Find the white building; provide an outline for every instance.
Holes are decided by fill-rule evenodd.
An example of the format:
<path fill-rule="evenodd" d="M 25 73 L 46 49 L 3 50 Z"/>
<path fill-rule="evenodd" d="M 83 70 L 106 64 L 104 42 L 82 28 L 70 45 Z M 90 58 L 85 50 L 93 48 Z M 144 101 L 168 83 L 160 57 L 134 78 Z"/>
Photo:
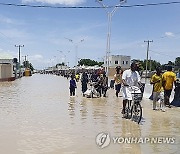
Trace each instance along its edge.
<path fill-rule="evenodd" d="M 15 80 L 15 66 L 13 62 L 13 59 L 0 59 L 0 81 L 11 81 Z"/>
<path fill-rule="evenodd" d="M 115 68 L 116 66 L 120 66 L 124 69 L 130 68 L 131 57 L 130 56 L 120 55 L 111 55 L 109 58 L 109 67 L 111 68 Z"/>
<path fill-rule="evenodd" d="M 60 70 L 69 70 L 69 67 L 65 65 L 66 66 L 60 65 L 58 65 L 57 68 L 58 72 Z"/>
<path fill-rule="evenodd" d="M 109 73 L 108 73 L 110 77 L 114 76 L 115 72 L 116 74 L 116 69 L 114 69 L 118 66 L 122 66 L 121 67 L 123 70 L 131 68 L 130 67 L 131 62 L 131 58 L 130 56 L 120 55 L 111 55 L 109 58 Z M 103 66 L 106 67 L 106 63 L 107 64 L 105 61 Z"/>

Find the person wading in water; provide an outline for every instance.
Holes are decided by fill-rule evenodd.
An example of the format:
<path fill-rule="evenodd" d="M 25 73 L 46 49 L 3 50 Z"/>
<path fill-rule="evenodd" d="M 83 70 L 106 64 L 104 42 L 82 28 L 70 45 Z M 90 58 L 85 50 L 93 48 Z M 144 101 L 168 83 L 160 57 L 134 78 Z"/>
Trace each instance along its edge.
<path fill-rule="evenodd" d="M 116 74 L 114 76 L 115 84 L 116 96 L 118 97 L 119 92 L 120 92 L 122 81 L 122 71 L 120 66 L 117 66 L 116 69 Z"/>

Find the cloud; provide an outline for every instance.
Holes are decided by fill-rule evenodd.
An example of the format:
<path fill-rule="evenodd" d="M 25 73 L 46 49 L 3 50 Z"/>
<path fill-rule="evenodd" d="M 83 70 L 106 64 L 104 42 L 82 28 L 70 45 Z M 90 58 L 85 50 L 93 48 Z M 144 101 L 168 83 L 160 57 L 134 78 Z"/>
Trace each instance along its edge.
<path fill-rule="evenodd" d="M 7 17 L 0 15 L 0 23 L 11 24 L 15 23 L 14 22 L 13 20 Z"/>
<path fill-rule="evenodd" d="M 0 59 L 12 59 L 13 57 L 13 55 L 11 53 L 3 51 L 4 50 L 0 49 Z"/>
<path fill-rule="evenodd" d="M 165 36 L 170 37 L 174 37 L 174 34 L 171 32 L 165 32 Z"/>
<path fill-rule="evenodd" d="M 84 0 L 22 0 L 23 3 L 34 3 L 38 2 L 41 3 L 54 4 L 69 5 L 75 5 L 82 4 L 82 3 L 86 1 Z"/>
<path fill-rule="evenodd" d="M 0 23 L 4 24 L 17 25 L 24 25 L 25 23 L 23 21 L 12 18 L 10 18 L 6 16 L 0 14 Z"/>
<path fill-rule="evenodd" d="M 28 33 L 24 31 L 21 29 L 22 30 L 13 28 L 11 29 L 1 29 L 1 31 L 0 32 L 6 36 L 11 39 L 16 38 L 14 39 L 20 38 L 24 38 L 29 35 L 28 34 Z"/>
<path fill-rule="evenodd" d="M 34 61 L 41 62 L 43 61 L 43 56 L 39 54 L 35 54 L 37 55 L 28 56 L 30 60 L 30 61 Z"/>

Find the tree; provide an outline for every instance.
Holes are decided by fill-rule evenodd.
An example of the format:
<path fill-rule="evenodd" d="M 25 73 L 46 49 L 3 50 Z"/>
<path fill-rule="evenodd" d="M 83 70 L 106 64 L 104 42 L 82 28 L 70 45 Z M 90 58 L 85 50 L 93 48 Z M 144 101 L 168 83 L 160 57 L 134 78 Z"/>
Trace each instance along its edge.
<path fill-rule="evenodd" d="M 33 71 L 34 69 L 33 65 L 32 64 L 31 62 L 29 65 L 30 70 Z"/>
<path fill-rule="evenodd" d="M 31 63 L 28 61 L 23 61 L 23 65 L 20 67 L 29 68 L 32 72 L 34 69 L 34 68 L 32 64 L 33 63 Z"/>
<path fill-rule="evenodd" d="M 170 61 L 169 60 L 167 65 L 174 66 L 174 62 Z"/>
<path fill-rule="evenodd" d="M 175 60 L 175 66 L 177 70 L 180 69 L 180 57 L 177 57 Z"/>
<path fill-rule="evenodd" d="M 161 67 L 161 64 L 158 62 L 154 60 L 152 60 L 150 61 L 151 65 L 151 69 L 152 71 L 156 70 L 157 67 Z"/>
<path fill-rule="evenodd" d="M 154 60 L 149 60 L 148 63 L 148 67 L 147 68 L 149 71 L 151 66 L 151 71 L 154 71 L 157 67 L 161 67 L 161 64 L 158 62 Z M 146 68 L 146 60 L 133 59 L 132 62 L 134 62 L 138 63 L 140 71 L 141 70 L 145 70 Z"/>
<path fill-rule="evenodd" d="M 63 62 L 62 63 L 56 64 L 56 68 L 59 66 L 68 66 L 64 64 L 66 63 Z"/>
<path fill-rule="evenodd" d="M 139 70 L 143 71 L 145 69 L 144 62 L 141 60 L 137 59 L 133 59 L 132 62 L 136 62 L 138 64 Z"/>
<path fill-rule="evenodd" d="M 101 66 L 105 63 L 103 62 L 98 62 L 98 65 Z"/>
<path fill-rule="evenodd" d="M 95 66 L 96 65 L 100 66 L 104 63 L 102 62 L 98 62 L 94 60 L 88 59 L 80 59 L 82 60 L 78 61 L 78 66 L 83 66 L 81 65 L 90 66 Z"/>

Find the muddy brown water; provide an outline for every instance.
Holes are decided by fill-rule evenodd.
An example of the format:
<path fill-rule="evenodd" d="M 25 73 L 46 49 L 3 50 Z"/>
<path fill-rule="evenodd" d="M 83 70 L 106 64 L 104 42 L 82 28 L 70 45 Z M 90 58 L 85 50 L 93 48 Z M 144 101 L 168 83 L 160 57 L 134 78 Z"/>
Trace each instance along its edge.
<path fill-rule="evenodd" d="M 139 125 L 132 121 L 122 118 L 121 111 L 122 97 L 116 98 L 113 89 L 108 90 L 108 98 L 83 98 L 81 95 L 81 87 L 79 82 L 76 97 L 69 97 L 69 81 L 65 78 L 52 75 L 44 75 L 36 74 L 31 77 L 24 77 L 13 82 L 6 82 L 0 83 L 0 154 L 93 154 L 110 154 L 108 153 L 117 154 L 127 154 L 131 153 L 135 154 L 154 153 L 179 153 L 180 147 L 180 108 L 166 108 L 166 112 L 156 111 L 152 111 L 151 106 L 152 102 L 144 97 L 142 102 L 143 110 L 143 118 L 141 124 Z M 130 137 L 141 138 L 168 138 L 166 137 L 173 138 L 174 142 L 170 143 L 141 143 L 123 143 L 121 142 L 113 143 L 113 137 L 126 138 Z M 102 132 L 108 133 L 111 139 L 110 144 L 106 147 L 102 148 L 96 144 L 96 136 Z"/>

